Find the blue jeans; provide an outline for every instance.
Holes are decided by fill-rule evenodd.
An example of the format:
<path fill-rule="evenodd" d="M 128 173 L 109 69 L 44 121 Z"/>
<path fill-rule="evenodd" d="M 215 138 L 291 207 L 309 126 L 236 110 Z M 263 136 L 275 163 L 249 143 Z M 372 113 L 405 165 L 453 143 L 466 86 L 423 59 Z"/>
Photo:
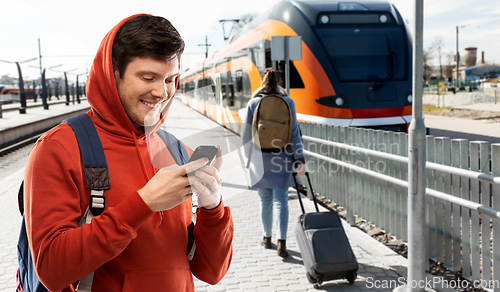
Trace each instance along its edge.
<path fill-rule="evenodd" d="M 258 193 L 261 199 L 261 217 L 263 226 L 263 230 L 264 236 L 269 237 L 272 235 L 273 216 L 273 201 L 276 205 L 278 217 L 277 224 L 278 239 L 286 239 L 287 235 L 288 221 L 289 216 L 288 203 L 288 187 L 286 188 L 277 188 L 273 189 L 267 188 L 258 188 Z"/>

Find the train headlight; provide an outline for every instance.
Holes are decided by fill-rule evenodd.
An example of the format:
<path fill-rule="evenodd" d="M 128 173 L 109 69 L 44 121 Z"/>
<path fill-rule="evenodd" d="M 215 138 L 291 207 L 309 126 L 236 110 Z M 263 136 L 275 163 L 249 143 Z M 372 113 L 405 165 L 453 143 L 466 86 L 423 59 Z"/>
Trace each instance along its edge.
<path fill-rule="evenodd" d="M 329 21 L 329 17 L 327 15 L 323 15 L 321 18 L 321 22 L 324 24 L 327 24 Z"/>
<path fill-rule="evenodd" d="M 411 105 L 412 101 L 412 95 L 411 94 L 407 96 L 407 100 L 409 104 L 410 103 Z"/>
<path fill-rule="evenodd" d="M 336 96 L 326 96 L 316 99 L 315 102 L 323 106 L 325 106 L 333 108 L 349 108 L 348 100 L 343 96 L 344 95 L 340 96 L 334 95 Z"/>
<path fill-rule="evenodd" d="M 386 15 L 382 14 L 384 15 L 379 16 L 381 17 L 379 18 L 381 23 L 386 23 L 388 19 Z"/>

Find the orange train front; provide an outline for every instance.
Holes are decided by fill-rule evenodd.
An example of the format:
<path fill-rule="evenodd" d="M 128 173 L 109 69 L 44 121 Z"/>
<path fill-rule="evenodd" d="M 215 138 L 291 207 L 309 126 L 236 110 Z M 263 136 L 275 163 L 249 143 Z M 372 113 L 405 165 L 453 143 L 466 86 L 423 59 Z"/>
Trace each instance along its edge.
<path fill-rule="evenodd" d="M 272 8 L 259 16 L 236 33 L 224 48 L 181 75 L 180 86 L 182 101 L 196 110 L 237 133 L 241 120 L 238 112 L 244 109 L 253 92 L 260 87 L 262 71 L 267 67 L 274 67 L 280 71 L 284 80 L 285 62 L 271 61 L 271 36 L 302 36 L 302 60 L 290 61 L 290 97 L 295 101 L 298 120 L 318 123 L 400 131 L 406 131 L 411 120 L 412 106 L 412 46 L 411 39 L 403 20 L 394 5 L 387 2 L 361 1 L 355 2 L 297 1 L 280 1 Z"/>

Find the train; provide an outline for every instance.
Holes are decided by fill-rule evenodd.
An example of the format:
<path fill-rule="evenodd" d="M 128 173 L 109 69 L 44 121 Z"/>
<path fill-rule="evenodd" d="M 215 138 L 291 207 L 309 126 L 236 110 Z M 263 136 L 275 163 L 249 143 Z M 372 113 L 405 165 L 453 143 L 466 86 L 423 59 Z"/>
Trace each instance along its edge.
<path fill-rule="evenodd" d="M 19 88 L 13 87 L 6 85 L 0 85 L 0 93 L 1 95 L 10 94 L 19 94 Z"/>
<path fill-rule="evenodd" d="M 19 87 L 7 85 L 0 85 L 0 95 L 19 95 Z M 37 88 L 38 89 L 33 90 L 33 89 L 29 87 L 24 89 L 27 96 L 27 98 L 32 98 L 33 94 L 33 92 L 40 93 L 41 90 Z"/>
<path fill-rule="evenodd" d="M 294 1 L 286 0 L 277 2 L 272 8 L 256 17 L 234 34 L 224 47 L 195 66 L 182 73 L 179 80 L 180 99 L 184 103 L 236 133 L 240 132 L 246 106 L 254 91 L 261 86 L 261 74 L 266 67 L 273 67 L 280 72 L 284 81 L 285 62 L 271 60 L 271 38 L 277 36 L 301 36 L 302 59 L 289 62 L 290 86 L 288 94 L 295 102 L 298 121 L 406 132 L 412 117 L 412 36 L 397 8 L 388 1 Z"/>

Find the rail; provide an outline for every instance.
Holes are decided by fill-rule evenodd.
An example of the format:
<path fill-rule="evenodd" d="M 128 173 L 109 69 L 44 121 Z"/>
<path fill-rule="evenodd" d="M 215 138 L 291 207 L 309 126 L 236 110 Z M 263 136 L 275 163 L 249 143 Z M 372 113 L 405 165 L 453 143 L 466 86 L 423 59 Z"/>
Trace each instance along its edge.
<path fill-rule="evenodd" d="M 500 144 L 490 144 L 485 142 L 427 136 L 427 155 L 426 220 L 427 232 L 426 237 L 428 257 L 443 264 L 453 272 L 461 272 L 462 276 L 471 281 L 478 281 L 484 288 L 498 290 L 500 279 L 500 188 Z M 356 217 L 362 218 L 404 242 L 408 240 L 408 217 L 407 213 L 408 191 L 408 135 L 404 133 L 397 133 L 378 130 L 333 126 L 300 122 L 307 167 L 316 190 L 320 195 L 346 209 L 348 221 L 353 225 Z"/>
<path fill-rule="evenodd" d="M 35 143 L 42 134 L 37 134 L 24 140 L 0 149 L 0 157 L 1 157 L 17 150 L 31 144 Z"/>

